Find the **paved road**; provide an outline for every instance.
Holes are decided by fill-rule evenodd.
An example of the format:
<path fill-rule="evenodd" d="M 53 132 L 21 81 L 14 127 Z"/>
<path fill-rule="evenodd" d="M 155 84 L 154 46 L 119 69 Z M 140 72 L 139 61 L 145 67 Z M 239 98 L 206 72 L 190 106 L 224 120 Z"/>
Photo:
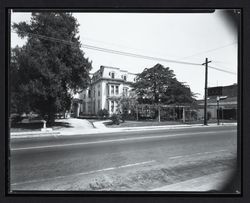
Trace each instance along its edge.
<path fill-rule="evenodd" d="M 34 189 L 34 183 L 38 184 L 50 179 L 50 184 L 58 177 L 61 179 L 76 176 L 81 177 L 81 179 L 90 174 L 103 173 L 110 171 L 116 171 L 120 169 L 126 172 L 133 169 L 134 171 L 157 166 L 158 165 L 165 165 L 178 160 L 182 163 L 189 160 L 190 164 L 195 159 L 201 163 L 201 160 L 212 161 L 221 158 L 218 162 L 229 156 L 236 156 L 237 144 L 237 135 L 235 126 L 223 126 L 219 127 L 212 127 L 196 128 L 163 130 L 152 130 L 132 132 L 132 131 L 117 133 L 106 133 L 95 135 L 83 135 L 24 139 L 13 139 L 11 142 L 11 159 L 10 164 L 11 172 L 10 177 L 11 183 L 11 187 L 18 190 L 24 188 L 29 184 L 29 189 Z"/>

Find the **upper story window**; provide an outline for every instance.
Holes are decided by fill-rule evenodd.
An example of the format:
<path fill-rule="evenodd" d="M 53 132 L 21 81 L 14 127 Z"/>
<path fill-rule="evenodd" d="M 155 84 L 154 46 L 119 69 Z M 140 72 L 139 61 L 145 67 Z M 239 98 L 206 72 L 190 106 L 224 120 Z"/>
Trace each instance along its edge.
<path fill-rule="evenodd" d="M 119 86 L 115 86 L 115 91 L 117 96 L 119 93 Z"/>
<path fill-rule="evenodd" d="M 114 86 L 112 84 L 111 89 L 111 95 L 114 95 Z"/>
<path fill-rule="evenodd" d="M 88 90 L 88 98 L 91 98 L 91 90 Z"/>
<path fill-rule="evenodd" d="M 113 78 L 114 80 L 115 76 L 115 72 L 109 72 L 109 77 L 110 75 L 112 79 Z"/>
<path fill-rule="evenodd" d="M 126 82 L 127 79 L 127 76 L 125 74 L 123 78 Z"/>
<path fill-rule="evenodd" d="M 100 96 L 100 90 L 98 90 L 98 96 Z"/>

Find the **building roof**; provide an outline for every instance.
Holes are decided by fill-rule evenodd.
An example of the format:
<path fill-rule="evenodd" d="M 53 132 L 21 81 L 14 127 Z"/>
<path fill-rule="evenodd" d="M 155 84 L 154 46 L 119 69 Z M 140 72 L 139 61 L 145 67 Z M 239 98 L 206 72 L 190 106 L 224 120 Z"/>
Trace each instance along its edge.
<path fill-rule="evenodd" d="M 95 72 L 97 72 L 102 68 L 113 69 L 119 70 L 119 71 L 128 73 L 129 74 L 138 75 L 135 73 L 127 72 L 129 71 L 125 70 L 115 67 L 107 66 L 102 65 L 101 67 L 100 65 L 100 69 L 97 71 Z"/>

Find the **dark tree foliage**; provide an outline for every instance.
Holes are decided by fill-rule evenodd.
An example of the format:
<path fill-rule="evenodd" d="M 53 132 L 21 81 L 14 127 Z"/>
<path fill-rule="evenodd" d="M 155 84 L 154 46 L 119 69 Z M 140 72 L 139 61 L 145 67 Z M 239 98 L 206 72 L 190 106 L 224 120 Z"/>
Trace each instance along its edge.
<path fill-rule="evenodd" d="M 19 113 L 33 111 L 47 117 L 49 121 L 54 121 L 54 113 L 69 110 L 71 103 L 71 98 L 73 94 L 82 91 L 89 83 L 89 72 L 92 67 L 90 62 L 84 57 L 84 53 L 80 48 L 81 44 L 77 35 L 79 25 L 74 17 L 69 13 L 64 13 L 44 12 L 42 13 L 32 13 L 31 23 L 22 22 L 17 24 L 13 24 L 13 28 L 21 38 L 27 37 L 27 43 L 22 47 L 17 47 L 12 50 L 10 69 L 11 110 L 11 112 L 15 112 Z"/>
<path fill-rule="evenodd" d="M 108 118 L 109 117 L 109 113 L 107 109 L 103 108 L 105 109 L 100 109 L 97 114 L 99 118 L 104 119 Z"/>
<path fill-rule="evenodd" d="M 157 64 L 153 67 L 148 69 L 144 69 L 144 71 L 138 75 L 136 82 L 133 87 L 136 92 L 138 96 L 138 103 L 157 104 L 164 104 L 168 105 L 173 104 L 191 104 L 195 102 L 194 95 L 191 91 L 190 88 L 177 80 L 173 71 L 166 67 L 160 64 Z"/>

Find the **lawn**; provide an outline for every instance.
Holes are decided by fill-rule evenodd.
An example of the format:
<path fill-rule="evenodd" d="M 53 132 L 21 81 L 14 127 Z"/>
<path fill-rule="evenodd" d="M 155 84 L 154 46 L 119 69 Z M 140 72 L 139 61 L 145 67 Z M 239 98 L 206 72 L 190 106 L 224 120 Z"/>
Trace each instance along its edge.
<path fill-rule="evenodd" d="M 129 127 L 134 127 L 151 126 L 158 126 L 171 125 L 175 125 L 182 124 L 182 122 L 172 121 L 165 121 L 161 122 L 155 121 L 126 121 L 122 123 L 121 123 L 118 125 L 106 125 L 107 127 L 112 128 Z"/>
<path fill-rule="evenodd" d="M 114 128 L 131 127 L 135 127 L 152 126 L 156 126 L 173 125 L 192 124 L 203 124 L 203 120 L 200 120 L 188 122 L 183 123 L 182 121 L 161 121 L 163 122 L 154 121 L 150 120 L 152 121 L 126 121 L 123 123 L 118 124 L 120 125 L 105 125 L 109 128 Z M 227 123 L 236 122 L 235 120 L 223 120 L 223 123 Z M 215 119 L 208 121 L 208 125 L 210 123 L 217 123 L 217 120 Z M 220 122 L 221 124 L 221 121 Z"/>
<path fill-rule="evenodd" d="M 11 124 L 10 132 L 26 132 L 37 131 L 41 131 L 42 126 L 43 128 L 43 123 L 17 123 L 12 125 Z M 57 130 L 63 128 L 68 128 L 70 127 L 69 123 L 65 122 L 53 122 L 55 123 L 51 126 L 49 125 L 45 126 L 54 129 L 52 130 Z"/>

